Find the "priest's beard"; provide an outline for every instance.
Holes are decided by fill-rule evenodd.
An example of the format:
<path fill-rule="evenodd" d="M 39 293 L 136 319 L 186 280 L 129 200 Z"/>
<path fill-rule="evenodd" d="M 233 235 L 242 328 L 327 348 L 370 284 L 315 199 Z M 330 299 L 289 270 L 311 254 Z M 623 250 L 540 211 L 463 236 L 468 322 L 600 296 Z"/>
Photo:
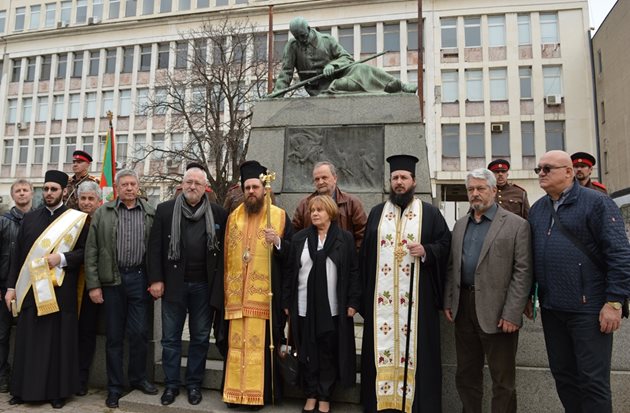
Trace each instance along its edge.
<path fill-rule="evenodd" d="M 256 214 L 260 212 L 261 211 L 264 204 L 264 196 L 260 198 L 254 197 L 246 197 L 244 204 L 247 213 L 250 214 Z"/>
<path fill-rule="evenodd" d="M 393 190 L 390 191 L 389 198 L 390 201 L 398 206 L 402 209 L 406 208 L 413 200 L 415 190 L 415 186 L 412 186 L 407 192 L 400 194 L 395 193 Z"/>

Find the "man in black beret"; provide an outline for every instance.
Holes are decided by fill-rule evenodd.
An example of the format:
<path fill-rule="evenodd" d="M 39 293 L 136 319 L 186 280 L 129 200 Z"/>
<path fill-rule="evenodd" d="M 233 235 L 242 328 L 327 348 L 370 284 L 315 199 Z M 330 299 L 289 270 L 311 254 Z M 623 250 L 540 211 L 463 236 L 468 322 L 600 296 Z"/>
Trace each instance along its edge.
<path fill-rule="evenodd" d="M 516 184 L 508 182 L 510 163 L 504 159 L 496 159 L 488 164 L 487 168 L 494 173 L 496 179 L 497 189 L 495 200 L 498 205 L 507 210 L 527 220 L 528 212 L 530 207 L 527 196 L 526 190 Z"/>
<path fill-rule="evenodd" d="M 93 159 L 90 154 L 82 150 L 75 150 L 73 153 L 72 169 L 74 174 L 68 181 L 67 190 L 64 197 L 64 201 L 68 207 L 79 210 L 77 189 L 80 184 L 85 181 L 91 181 L 99 183 L 99 179 L 87 172 Z"/>
<path fill-rule="evenodd" d="M 365 282 L 363 310 L 364 323 L 361 370 L 361 398 L 365 412 L 376 412 L 378 406 L 389 406 L 397 411 L 403 411 L 401 398 L 397 396 L 403 389 L 405 366 L 408 360 L 408 372 L 406 406 L 411 406 L 411 412 L 441 412 L 441 369 L 439 328 L 447 263 L 450 251 L 451 235 L 445 220 L 438 209 L 414 196 L 416 187 L 415 168 L 418 158 L 410 155 L 396 155 L 386 158 L 390 165 L 390 189 L 389 200 L 374 207 L 370 212 L 360 253 L 361 277 Z M 407 319 L 411 316 L 411 335 L 407 336 Z M 389 388 L 375 383 L 391 383 Z M 409 302 L 414 303 L 410 311 Z"/>
<path fill-rule="evenodd" d="M 605 194 L 608 194 L 605 186 L 599 182 L 591 180 L 590 176 L 591 176 L 593 168 L 596 163 L 595 157 L 588 153 L 584 152 L 577 152 L 571 155 L 571 158 L 576 178 L 580 185 L 592 189 L 596 190 Z"/>
<path fill-rule="evenodd" d="M 25 214 L 12 255 L 7 285 L 6 302 L 14 315 L 18 314 L 11 391 L 13 397 L 8 403 L 12 405 L 27 402 L 49 401 L 54 409 L 63 407 L 66 398 L 79 390 L 77 299 L 77 278 L 84 256 L 84 247 L 87 234 L 86 214 L 69 208 L 63 202 L 63 195 L 69 178 L 63 171 L 49 170 L 46 174 L 43 188 L 44 206 Z M 32 286 L 35 279 L 36 287 Z"/>

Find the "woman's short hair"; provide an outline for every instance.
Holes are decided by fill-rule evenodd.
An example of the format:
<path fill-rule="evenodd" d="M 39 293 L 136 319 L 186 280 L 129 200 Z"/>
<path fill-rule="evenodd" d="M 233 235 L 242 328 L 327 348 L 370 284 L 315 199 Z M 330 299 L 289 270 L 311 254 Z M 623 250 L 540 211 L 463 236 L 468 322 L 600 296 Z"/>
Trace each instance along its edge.
<path fill-rule="evenodd" d="M 317 195 L 310 199 L 308 206 L 309 214 L 315 205 L 319 205 L 322 206 L 329 216 L 331 221 L 336 220 L 338 213 L 338 208 L 334 200 L 328 195 Z"/>

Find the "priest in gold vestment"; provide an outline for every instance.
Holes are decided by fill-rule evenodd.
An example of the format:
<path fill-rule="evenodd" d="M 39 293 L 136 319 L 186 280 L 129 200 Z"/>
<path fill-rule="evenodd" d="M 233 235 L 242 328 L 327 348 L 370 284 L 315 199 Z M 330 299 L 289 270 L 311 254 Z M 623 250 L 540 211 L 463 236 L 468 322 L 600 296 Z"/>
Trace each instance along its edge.
<path fill-rule="evenodd" d="M 229 406 L 248 405 L 253 409 L 262 408 L 265 404 L 280 400 L 281 392 L 278 367 L 274 368 L 272 377 L 270 342 L 271 332 L 276 350 L 282 338 L 285 316 L 281 309 L 281 293 L 282 279 L 289 250 L 289 242 L 293 231 L 290 219 L 285 211 L 273 205 L 268 205 L 261 176 L 268 171 L 256 161 L 247 161 L 241 165 L 241 184 L 245 199 L 228 217 L 225 239 L 225 262 L 224 283 L 227 350 L 223 394 L 223 399 Z M 270 307 L 270 286 L 273 293 L 272 303 Z"/>

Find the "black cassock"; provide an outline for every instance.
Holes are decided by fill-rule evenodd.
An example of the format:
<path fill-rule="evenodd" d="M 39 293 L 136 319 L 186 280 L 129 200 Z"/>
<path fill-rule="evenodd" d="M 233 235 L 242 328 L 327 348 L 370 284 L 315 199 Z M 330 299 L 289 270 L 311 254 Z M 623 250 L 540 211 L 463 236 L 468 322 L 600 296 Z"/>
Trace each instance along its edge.
<path fill-rule="evenodd" d="M 37 316 L 37 309 L 32 289 L 25 296 L 17 322 L 13 368 L 11 383 L 11 394 L 27 401 L 45 401 L 70 397 L 79 389 L 77 295 L 77 279 L 80 266 L 83 262 L 84 248 L 88 227 L 85 225 L 73 250 L 64 254 L 67 262 L 62 286 L 53 288 L 60 311 L 43 316 Z M 15 250 L 12 256 L 8 282 L 8 286 L 14 287 L 21 268 L 33 244 L 46 228 L 67 209 L 65 205 L 55 210 L 53 216 L 47 208 L 42 207 L 25 215 L 18 236 Z"/>
<path fill-rule="evenodd" d="M 444 279 L 450 248 L 451 235 L 447 225 L 439 210 L 431 205 L 423 202 L 421 244 L 425 247 L 426 255 L 425 262 L 421 264 L 420 275 L 414 279 L 414 284 L 419 282 L 420 299 L 415 298 L 419 312 L 416 335 L 417 353 L 416 387 L 412 411 L 416 413 L 441 412 L 441 387 L 442 382 L 440 342 L 440 322 L 439 315 L 442 309 Z M 374 357 L 374 294 L 377 271 L 376 267 L 379 224 L 385 203 L 374 206 L 369 215 L 364 238 L 360 253 L 361 274 L 364 294 L 362 313 L 364 320 L 364 328 L 362 345 L 361 378 L 361 400 L 365 413 L 376 412 L 376 392 L 375 388 L 376 372 Z"/>

